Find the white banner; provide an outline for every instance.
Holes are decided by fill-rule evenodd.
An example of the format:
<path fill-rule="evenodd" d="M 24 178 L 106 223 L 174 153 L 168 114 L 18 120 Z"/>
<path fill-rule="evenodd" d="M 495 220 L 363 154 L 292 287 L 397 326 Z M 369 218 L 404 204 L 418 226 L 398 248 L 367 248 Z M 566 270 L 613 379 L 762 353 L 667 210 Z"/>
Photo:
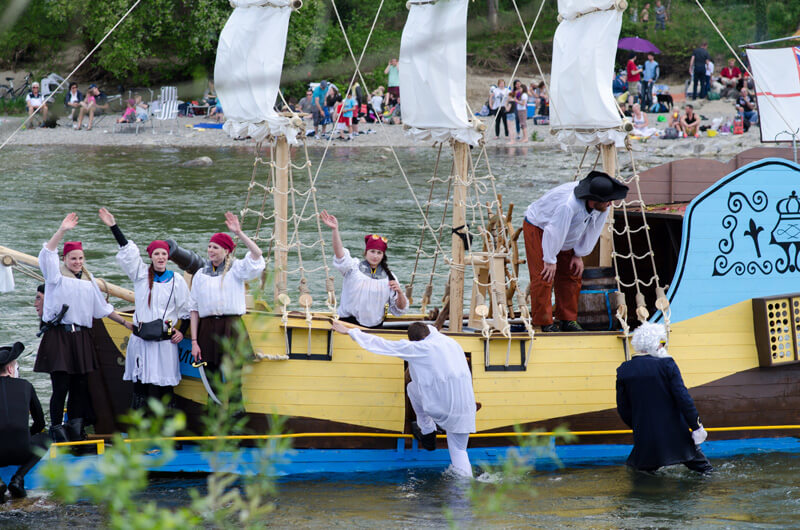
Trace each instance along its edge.
<path fill-rule="evenodd" d="M 800 136 L 800 47 L 775 49 L 748 49 L 747 54 L 755 83 L 762 142 L 792 142 L 791 132 Z"/>
<path fill-rule="evenodd" d="M 274 109 L 279 89 L 291 11 L 290 0 L 241 0 L 232 3 L 235 8 L 220 34 L 214 74 L 215 87 L 226 119 L 224 128 L 232 138 L 250 136 L 257 142 L 269 135 L 285 135 L 290 143 L 297 143 L 297 130 L 292 127 L 288 118 L 278 115 Z"/>
<path fill-rule="evenodd" d="M 564 19 L 559 25 L 554 36 L 550 86 L 551 95 L 550 108 L 551 129 L 557 132 L 558 139 L 565 144 L 593 145 L 599 143 L 620 143 L 626 134 L 615 130 L 623 124 L 612 93 L 615 57 L 622 20 L 622 12 L 614 7 L 614 0 L 559 0 L 559 13 Z"/>
<path fill-rule="evenodd" d="M 435 3 L 415 4 L 409 1 L 409 14 L 402 34 L 399 63 L 401 114 L 403 123 L 411 128 L 409 134 L 416 139 L 442 141 L 452 138 L 475 146 L 481 136 L 471 126 L 466 103 L 466 49 L 468 0 L 439 0 Z"/>

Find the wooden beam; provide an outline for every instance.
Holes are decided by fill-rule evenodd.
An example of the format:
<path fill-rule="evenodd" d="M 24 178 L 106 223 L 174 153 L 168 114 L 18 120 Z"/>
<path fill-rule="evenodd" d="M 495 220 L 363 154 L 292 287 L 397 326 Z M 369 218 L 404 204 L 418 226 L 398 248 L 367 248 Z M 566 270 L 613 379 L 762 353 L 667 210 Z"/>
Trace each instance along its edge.
<path fill-rule="evenodd" d="M 610 229 L 614 217 L 613 207 L 610 207 L 606 222 L 600 236 L 599 243 L 599 267 L 612 267 L 612 258 L 611 256 L 613 245 L 612 239 L 613 235 Z M 603 167 L 604 171 L 613 178 L 615 177 L 617 162 L 617 154 L 615 144 L 603 144 L 600 146 Z"/>
<path fill-rule="evenodd" d="M 464 242 L 458 234 L 453 233 L 451 240 L 452 248 L 452 264 L 450 275 L 449 316 L 450 320 L 449 331 L 459 333 L 462 329 L 463 309 L 464 273 L 463 269 L 465 253 Z M 466 185 L 469 163 L 469 147 L 466 143 L 455 141 L 454 146 L 453 205 L 453 220 L 452 224 L 454 229 L 461 227 L 459 231 L 467 234 L 466 223 Z"/>
<path fill-rule="evenodd" d="M 290 160 L 288 143 L 285 136 L 279 136 L 276 141 L 276 154 L 275 158 L 276 170 L 276 178 L 275 189 L 273 193 L 274 205 L 274 258 L 275 262 L 274 285 L 274 296 L 276 300 L 279 294 L 287 291 L 287 281 L 288 253 L 287 249 L 288 239 L 288 173 Z"/>

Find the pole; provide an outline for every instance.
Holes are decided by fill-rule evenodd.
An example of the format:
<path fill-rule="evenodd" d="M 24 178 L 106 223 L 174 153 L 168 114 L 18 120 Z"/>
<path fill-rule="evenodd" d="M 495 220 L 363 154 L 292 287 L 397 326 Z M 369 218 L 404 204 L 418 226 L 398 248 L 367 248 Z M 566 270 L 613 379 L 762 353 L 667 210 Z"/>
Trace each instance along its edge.
<path fill-rule="evenodd" d="M 464 264 L 465 250 L 464 241 L 456 232 L 468 234 L 466 226 L 466 185 L 469 163 L 469 146 L 462 142 L 455 141 L 454 145 L 453 208 L 452 261 L 450 273 L 449 320 L 449 331 L 454 332 L 462 331 L 464 283 Z"/>
<path fill-rule="evenodd" d="M 131 303 L 135 303 L 135 297 L 133 291 L 115 285 L 95 276 L 96 283 L 100 290 L 107 293 L 107 294 Z M 32 267 L 39 268 L 38 258 L 14 250 L 6 247 L 0 246 L 0 257 L 7 256 L 13 258 L 16 262 L 24 264 Z"/>
<path fill-rule="evenodd" d="M 278 136 L 276 143 L 276 180 L 273 194 L 274 204 L 274 241 L 273 246 L 275 254 L 274 294 L 276 301 L 280 294 L 287 292 L 288 242 L 288 176 L 290 159 L 288 142 L 285 136 Z"/>
<path fill-rule="evenodd" d="M 612 267 L 612 262 L 613 234 L 611 231 L 611 226 L 613 222 L 613 207 L 609 207 L 609 212 L 599 240 L 599 267 Z M 604 171 L 614 179 L 616 171 L 616 158 L 617 154 L 615 144 L 603 144 L 600 146 L 601 150 L 601 155 Z"/>

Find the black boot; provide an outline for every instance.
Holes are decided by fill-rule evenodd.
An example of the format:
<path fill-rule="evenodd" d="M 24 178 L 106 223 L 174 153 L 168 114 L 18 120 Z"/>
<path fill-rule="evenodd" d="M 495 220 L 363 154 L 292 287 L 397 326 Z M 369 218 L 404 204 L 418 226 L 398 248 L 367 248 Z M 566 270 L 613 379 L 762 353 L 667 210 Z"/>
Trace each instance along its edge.
<path fill-rule="evenodd" d="M 0 479 L 0 503 L 3 503 L 5 500 L 5 493 L 7 489 L 7 487 L 1 477 Z"/>
<path fill-rule="evenodd" d="M 145 390 L 143 385 L 140 383 L 134 383 L 134 389 L 132 394 L 131 409 L 133 411 L 146 408 L 147 404 L 148 396 Z"/>
<path fill-rule="evenodd" d="M 89 437 L 85 433 L 83 425 L 84 421 L 83 418 L 73 418 L 68 421 L 66 425 L 66 435 L 70 442 L 81 441 L 85 440 Z"/>
<path fill-rule="evenodd" d="M 24 485 L 24 480 L 23 476 L 18 474 L 13 476 L 8 486 L 8 489 L 13 499 L 14 498 L 25 498 L 27 495 Z"/>
<path fill-rule="evenodd" d="M 436 448 L 436 431 L 426 434 L 422 434 L 421 430 L 416 421 L 411 423 L 412 435 L 419 441 L 420 445 L 425 449 L 429 451 L 434 451 Z"/>
<path fill-rule="evenodd" d="M 49 431 L 51 438 L 54 443 L 62 443 L 68 441 L 66 431 L 64 425 L 54 425 L 50 427 Z"/>

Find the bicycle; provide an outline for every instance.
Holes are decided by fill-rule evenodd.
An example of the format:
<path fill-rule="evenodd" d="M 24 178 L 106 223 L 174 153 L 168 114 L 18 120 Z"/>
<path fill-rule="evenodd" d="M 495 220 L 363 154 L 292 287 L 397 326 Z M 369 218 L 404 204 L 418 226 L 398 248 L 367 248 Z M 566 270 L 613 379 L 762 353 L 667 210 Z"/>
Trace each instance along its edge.
<path fill-rule="evenodd" d="M 30 88 L 31 80 L 33 76 L 33 73 L 28 73 L 25 77 L 23 85 L 17 88 L 14 87 L 14 77 L 6 77 L 7 84 L 0 85 L 0 99 L 14 99 L 23 96 Z"/>

